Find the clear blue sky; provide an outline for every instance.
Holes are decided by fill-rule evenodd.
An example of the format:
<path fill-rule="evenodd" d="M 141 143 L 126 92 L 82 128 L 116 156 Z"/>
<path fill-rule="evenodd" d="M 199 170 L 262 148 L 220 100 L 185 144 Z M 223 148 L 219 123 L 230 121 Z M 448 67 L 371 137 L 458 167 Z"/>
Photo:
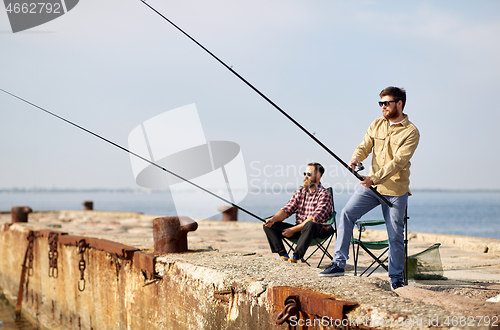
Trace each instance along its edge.
<path fill-rule="evenodd" d="M 497 137 L 499 114 L 498 98 L 500 85 L 500 2 L 496 0 L 472 1 L 299 1 L 295 0 L 251 1 L 167 1 L 151 0 L 150 3 L 208 48 L 273 100 L 347 162 L 370 123 L 381 115 L 378 93 L 387 85 L 406 87 L 408 98 L 405 112 L 421 132 L 421 142 L 412 160 L 411 186 L 415 188 L 500 189 L 500 180 L 495 170 L 500 164 Z M 300 182 L 303 169 L 298 167 L 309 161 L 320 161 L 329 170 L 323 181 L 345 187 L 356 185 L 356 179 L 345 173 L 334 159 L 264 100 L 208 55 L 138 0 L 82 0 L 74 9 L 57 19 L 24 32 L 12 34 L 4 6 L 0 10 L 0 88 L 10 91 L 126 147 L 129 132 L 140 123 L 165 111 L 193 103 L 197 106 L 207 140 L 234 141 L 240 145 L 246 163 L 249 182 L 252 188 L 275 183 Z M 126 153 L 0 92 L 0 187 L 116 188 L 135 187 L 129 157 Z"/>

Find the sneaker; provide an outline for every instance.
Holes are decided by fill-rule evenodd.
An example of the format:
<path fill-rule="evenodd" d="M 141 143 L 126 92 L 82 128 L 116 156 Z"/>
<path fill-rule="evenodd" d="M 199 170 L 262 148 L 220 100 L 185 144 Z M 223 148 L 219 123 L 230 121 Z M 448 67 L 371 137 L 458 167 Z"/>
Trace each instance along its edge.
<path fill-rule="evenodd" d="M 290 259 L 288 254 L 286 253 L 282 254 L 284 255 L 280 255 L 280 258 L 285 261 L 289 261 L 289 259 Z"/>
<path fill-rule="evenodd" d="M 401 287 L 403 287 L 403 282 L 399 280 L 396 281 L 392 283 L 391 284 L 392 289 L 395 290 Z"/>
<path fill-rule="evenodd" d="M 289 258 L 288 261 L 292 263 L 297 263 L 298 261 L 295 256 L 293 256 Z"/>
<path fill-rule="evenodd" d="M 343 276 L 345 272 L 344 269 L 341 268 L 335 264 L 332 264 L 326 268 L 323 272 L 319 273 L 319 276 L 322 277 L 342 276 Z"/>

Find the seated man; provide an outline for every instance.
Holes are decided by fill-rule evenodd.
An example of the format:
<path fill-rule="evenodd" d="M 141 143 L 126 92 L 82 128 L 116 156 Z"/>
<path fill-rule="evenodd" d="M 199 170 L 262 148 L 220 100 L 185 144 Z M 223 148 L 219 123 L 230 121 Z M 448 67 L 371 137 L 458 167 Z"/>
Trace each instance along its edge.
<path fill-rule="evenodd" d="M 272 217 L 266 220 L 264 224 L 264 230 L 273 253 L 278 253 L 283 260 L 295 263 L 303 257 L 313 238 L 316 237 L 323 238 L 327 237 L 331 225 L 323 225 L 330 217 L 333 211 L 332 202 L 332 197 L 329 191 L 321 185 L 320 180 L 324 172 L 324 168 L 318 163 L 309 163 L 306 170 L 302 188 L 296 190 L 286 206 L 281 209 Z M 297 246 L 293 256 L 289 257 L 283 244 L 282 237 L 293 238 L 298 238 Z M 295 212 L 297 211 L 295 225 L 282 222 Z"/>

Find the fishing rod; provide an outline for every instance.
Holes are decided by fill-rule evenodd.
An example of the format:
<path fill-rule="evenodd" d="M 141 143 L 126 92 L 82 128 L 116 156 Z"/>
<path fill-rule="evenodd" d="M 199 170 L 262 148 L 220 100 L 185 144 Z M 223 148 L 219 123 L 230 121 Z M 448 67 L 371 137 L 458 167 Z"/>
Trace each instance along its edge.
<path fill-rule="evenodd" d="M 140 1 L 156 13 L 204 50 L 216 60 L 235 75 L 258 94 L 266 100 L 287 118 L 297 126 L 324 149 L 339 162 L 357 178 L 361 181 L 365 179 L 353 169 L 318 139 L 276 104 L 264 94 L 239 74 L 205 47 L 156 9 L 149 4 L 144 0 Z M 371 186 L 370 189 L 384 202 L 390 207 L 392 207 L 392 203 L 387 200 L 384 196 L 380 194 L 374 186 Z"/>
<path fill-rule="evenodd" d="M 3 89 L 0 89 L 1 91 L 22 101 L 47 113 L 84 131 L 114 146 L 156 167 L 174 176 L 215 197 L 234 207 L 263 222 L 265 222 L 265 220 L 251 212 L 206 189 L 161 166 L 153 162 L 148 159 L 141 156 L 104 137 L 93 132 L 77 124 L 58 115 L 43 108 L 18 96 Z"/>

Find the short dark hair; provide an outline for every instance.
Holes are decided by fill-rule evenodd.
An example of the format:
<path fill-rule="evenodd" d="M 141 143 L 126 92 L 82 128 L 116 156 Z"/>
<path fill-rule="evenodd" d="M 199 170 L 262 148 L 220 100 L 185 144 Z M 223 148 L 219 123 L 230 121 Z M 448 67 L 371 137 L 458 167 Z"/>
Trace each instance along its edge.
<path fill-rule="evenodd" d="M 384 96 L 390 96 L 394 97 L 397 101 L 401 100 L 403 105 L 402 104 L 403 109 L 404 109 L 406 102 L 406 91 L 402 88 L 401 88 L 390 86 L 380 92 L 379 96 L 382 98 Z"/>
<path fill-rule="evenodd" d="M 323 175 L 325 171 L 324 167 L 320 164 L 316 162 L 312 162 L 312 163 L 307 164 L 307 166 L 314 166 L 316 171 L 319 171 L 322 177 L 322 175 Z"/>

